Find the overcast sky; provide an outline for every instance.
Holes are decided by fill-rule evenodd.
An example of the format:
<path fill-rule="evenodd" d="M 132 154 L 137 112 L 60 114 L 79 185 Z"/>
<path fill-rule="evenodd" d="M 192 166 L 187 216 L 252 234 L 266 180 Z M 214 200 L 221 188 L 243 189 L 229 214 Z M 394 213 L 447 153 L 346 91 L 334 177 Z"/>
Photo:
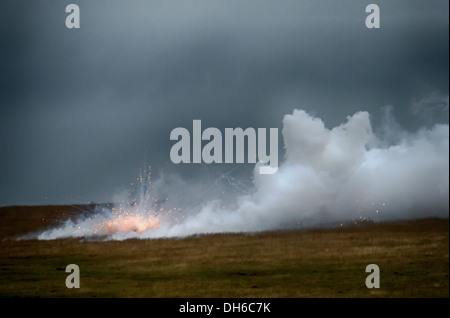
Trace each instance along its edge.
<path fill-rule="evenodd" d="M 81 11 L 81 29 L 67 29 L 65 7 L 71 2 L 2 0 L 0 4 L 0 205 L 108 202 L 114 193 L 135 179 L 145 164 L 151 164 L 153 174 L 175 171 L 193 179 L 205 169 L 212 174 L 211 167 L 187 165 L 177 166 L 170 162 L 169 151 L 174 142 L 169 140 L 170 131 L 178 126 L 192 129 L 192 119 L 201 119 L 203 127 L 262 127 L 281 127 L 283 115 L 290 113 L 296 108 L 305 110 L 321 118 L 329 128 L 344 122 L 348 116 L 362 109 L 371 114 L 375 130 L 382 117 L 384 107 L 390 105 L 399 124 L 411 131 L 437 123 L 448 123 L 449 51 L 449 4 L 448 0 L 416 1 L 250 1 L 246 0 L 224 1 L 89 1 L 75 0 Z M 379 4 L 381 15 L 381 29 L 367 29 L 365 7 L 372 2 Z M 251 165 L 242 165 L 241 170 L 251 171 Z"/>

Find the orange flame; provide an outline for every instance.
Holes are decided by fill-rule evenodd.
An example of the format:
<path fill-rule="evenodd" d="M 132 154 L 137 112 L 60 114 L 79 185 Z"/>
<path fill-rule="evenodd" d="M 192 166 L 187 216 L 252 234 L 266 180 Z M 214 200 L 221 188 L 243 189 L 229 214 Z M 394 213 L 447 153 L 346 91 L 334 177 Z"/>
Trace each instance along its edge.
<path fill-rule="evenodd" d="M 155 229 L 160 227 L 160 221 L 156 216 L 152 216 L 146 217 L 139 215 L 120 215 L 119 217 L 112 221 L 107 222 L 106 227 L 106 233 L 111 234 L 118 232 L 124 231 L 129 232 L 133 231 L 134 232 L 142 233 L 150 229 Z"/>

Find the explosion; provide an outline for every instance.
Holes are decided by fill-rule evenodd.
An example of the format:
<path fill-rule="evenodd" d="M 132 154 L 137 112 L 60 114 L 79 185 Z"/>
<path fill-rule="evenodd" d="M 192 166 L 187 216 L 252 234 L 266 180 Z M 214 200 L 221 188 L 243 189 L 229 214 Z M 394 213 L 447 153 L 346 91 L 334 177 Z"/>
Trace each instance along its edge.
<path fill-rule="evenodd" d="M 131 232 L 142 233 L 152 229 L 158 229 L 161 225 L 161 214 L 170 215 L 172 211 L 170 210 L 165 211 L 164 208 L 158 207 L 160 203 L 156 198 L 152 197 L 151 176 L 150 171 L 152 167 L 148 166 L 148 173 L 145 169 L 137 179 L 137 191 L 133 191 L 135 184 L 131 183 L 131 187 L 128 193 L 128 198 L 122 200 L 118 207 L 113 207 L 106 213 L 103 207 L 100 215 L 110 215 L 104 220 L 100 220 L 95 226 L 95 235 L 112 235 L 121 232 Z M 97 219 L 98 213 L 94 213 L 94 219 Z M 167 197 L 165 201 L 169 201 Z"/>
<path fill-rule="evenodd" d="M 174 178 L 168 183 L 162 178 L 158 178 L 152 186 L 150 179 L 150 167 L 142 173 L 126 196 L 112 207 L 97 207 L 89 216 L 67 221 L 59 227 L 48 230 L 38 235 L 38 239 L 55 239 L 67 237 L 103 237 L 116 240 L 138 238 L 177 237 L 205 233 L 264 231 L 292 227 L 342 226 L 351 222 L 355 225 L 366 222 L 431 217 L 448 217 L 449 197 L 449 134 L 448 125 L 437 125 L 411 133 L 400 131 L 395 135 L 404 136 L 398 141 L 389 143 L 373 133 L 368 112 L 360 112 L 348 117 L 346 122 L 331 129 L 326 128 L 321 119 L 312 116 L 301 110 L 296 110 L 283 118 L 283 138 L 286 151 L 285 158 L 276 173 L 269 175 L 259 175 L 258 163 L 254 169 L 252 191 L 245 191 L 239 186 L 229 202 L 219 199 L 216 193 L 224 193 L 217 188 L 218 182 L 206 181 L 199 176 L 195 182 Z M 219 180 L 239 185 L 232 179 L 223 177 Z"/>
<path fill-rule="evenodd" d="M 152 196 L 153 193 L 151 184 L 150 171 L 151 167 L 149 165 L 148 170 L 144 170 L 137 179 L 137 183 L 131 183 L 126 198 L 115 204 L 98 205 L 91 211 L 87 211 L 74 220 L 68 219 L 58 227 L 41 233 L 37 238 L 44 239 L 48 237 L 106 237 L 111 238 L 115 235 L 126 235 L 132 233 L 142 233 L 160 228 L 163 219 L 167 222 L 177 222 L 177 218 L 175 214 L 182 210 L 179 208 L 169 208 L 161 207 L 161 205 L 168 205 L 169 198 L 166 197 L 163 201 Z"/>
<path fill-rule="evenodd" d="M 121 231 L 142 233 L 150 229 L 160 228 L 160 222 L 157 216 L 153 216 L 145 217 L 141 215 L 127 215 L 123 217 L 120 216 L 116 219 L 112 221 L 108 221 L 106 230 L 107 234 L 113 234 Z"/>

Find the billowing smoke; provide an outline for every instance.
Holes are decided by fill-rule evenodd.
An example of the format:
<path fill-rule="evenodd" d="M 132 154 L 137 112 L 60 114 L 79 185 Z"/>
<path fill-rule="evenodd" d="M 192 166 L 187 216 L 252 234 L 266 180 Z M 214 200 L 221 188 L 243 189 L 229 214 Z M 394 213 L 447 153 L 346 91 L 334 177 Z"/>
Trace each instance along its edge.
<path fill-rule="evenodd" d="M 377 221 L 432 217 L 449 217 L 449 124 L 439 124 L 410 133 L 402 130 L 390 113 L 390 109 L 386 107 L 385 122 L 376 134 L 372 130 L 369 113 L 359 112 L 347 118 L 346 122 L 330 130 L 326 128 L 322 120 L 300 110 L 284 116 L 282 131 L 285 149 L 285 157 L 276 174 L 260 175 L 256 166 L 254 170 L 253 186 L 249 189 L 229 176 L 224 176 L 213 184 L 185 185 L 181 179 L 171 176 L 157 180 L 149 187 L 145 186 L 145 175 L 138 178 L 140 190 L 133 194 L 128 193 L 114 208 L 103 207 L 90 216 L 68 221 L 38 235 L 38 239 L 53 239 L 67 237 L 101 236 L 111 239 L 145 238 L 186 236 L 199 233 L 260 231 L 294 227 L 331 226 L 370 220 Z M 231 189 L 239 189 L 233 197 L 233 202 L 225 204 L 222 195 L 231 185 Z"/>

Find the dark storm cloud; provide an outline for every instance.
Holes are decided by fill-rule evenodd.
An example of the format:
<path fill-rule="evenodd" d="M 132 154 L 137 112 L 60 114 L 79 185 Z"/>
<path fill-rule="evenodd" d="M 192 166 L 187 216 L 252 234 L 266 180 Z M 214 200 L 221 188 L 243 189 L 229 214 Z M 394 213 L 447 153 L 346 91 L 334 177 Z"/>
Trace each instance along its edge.
<path fill-rule="evenodd" d="M 2 152 L 0 159 L 0 205 L 18 204 L 101 201 L 109 201 L 115 190 L 135 178 L 144 163 L 150 163 L 155 171 L 171 168 L 194 176 L 198 167 L 171 165 L 169 157 L 170 143 L 169 134 L 173 128 L 181 126 L 191 129 L 193 119 L 201 119 L 205 126 L 224 127 L 281 127 L 282 116 L 296 108 L 303 108 L 320 116 L 328 126 L 334 126 L 358 110 L 369 110 L 375 122 L 382 117 L 382 108 L 390 104 L 400 125 L 412 130 L 431 121 L 448 122 L 448 1 L 411 1 L 405 2 L 377 1 L 381 11 L 381 30 L 367 30 L 364 23 L 366 3 L 351 1 L 226 1 L 75 1 L 81 8 L 81 29 L 68 31 L 65 26 L 65 3 L 50 1 L 3 1 L 0 7 L 0 148 Z M 447 96 L 447 117 L 430 115 L 423 106 L 429 99 L 444 100 Z"/>

